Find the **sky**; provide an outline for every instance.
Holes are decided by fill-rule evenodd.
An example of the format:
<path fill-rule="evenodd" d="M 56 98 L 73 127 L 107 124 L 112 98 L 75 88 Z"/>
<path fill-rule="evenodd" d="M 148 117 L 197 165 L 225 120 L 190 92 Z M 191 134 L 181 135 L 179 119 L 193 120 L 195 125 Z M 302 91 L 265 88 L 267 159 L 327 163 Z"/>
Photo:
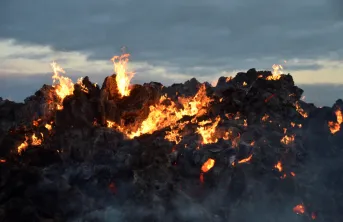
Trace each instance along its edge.
<path fill-rule="evenodd" d="M 331 106 L 337 98 L 343 98 L 343 1 L 339 0 L 220 0 L 100 0 L 96 1 L 90 0 L 1 0 L 0 5 L 0 97 L 19 101 L 32 94 L 44 84 L 52 84 L 50 63 L 54 60 L 65 69 L 66 75 L 74 79 L 88 75 L 92 81 L 101 84 L 105 76 L 112 75 L 113 69 L 110 59 L 115 55 L 120 55 L 123 45 L 131 55 L 129 68 L 136 73 L 133 82 L 138 83 L 157 81 L 167 85 L 183 82 L 193 77 L 201 81 L 213 82 L 221 76 L 227 76 L 253 68 L 260 70 L 271 70 L 272 64 L 280 64 L 284 66 L 284 72 L 292 75 L 296 84 L 305 90 L 306 101 L 314 103 L 319 106 L 326 105 Z"/>

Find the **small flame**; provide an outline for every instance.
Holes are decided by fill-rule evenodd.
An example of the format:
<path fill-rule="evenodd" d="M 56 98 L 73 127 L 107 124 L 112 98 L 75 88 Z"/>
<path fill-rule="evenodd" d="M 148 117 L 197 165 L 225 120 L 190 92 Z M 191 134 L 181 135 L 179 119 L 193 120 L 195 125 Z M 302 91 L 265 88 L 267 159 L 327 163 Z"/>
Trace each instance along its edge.
<path fill-rule="evenodd" d="M 252 154 L 246 158 L 243 159 L 237 162 L 240 164 L 241 163 L 246 163 L 251 161 L 249 160 L 251 160 L 253 155 Z"/>
<path fill-rule="evenodd" d="M 279 160 L 278 162 L 274 167 L 280 172 L 282 172 L 283 169 L 282 164 Z"/>
<path fill-rule="evenodd" d="M 41 145 L 42 141 L 42 139 L 38 138 L 34 133 L 31 138 L 32 140 L 32 141 L 31 145 L 36 146 Z M 41 133 L 42 138 L 43 138 L 43 134 Z"/>
<path fill-rule="evenodd" d="M 308 116 L 308 112 L 307 114 L 301 107 L 298 101 L 295 103 L 296 111 L 300 114 L 305 118 L 309 117 Z"/>
<path fill-rule="evenodd" d="M 208 172 L 212 167 L 213 169 L 214 163 L 215 165 L 215 160 L 210 158 L 202 165 L 201 171 L 205 173 Z"/>
<path fill-rule="evenodd" d="M 20 155 L 28 146 L 28 141 L 27 143 L 28 139 L 28 138 L 29 137 L 25 136 L 25 141 L 18 146 L 17 149 L 17 151 Z"/>
<path fill-rule="evenodd" d="M 295 139 L 295 136 L 293 135 L 290 136 L 286 135 L 279 141 L 282 143 L 286 145 L 293 143 Z"/>
<path fill-rule="evenodd" d="M 49 131 L 52 130 L 52 126 L 49 124 L 45 124 L 45 128 L 49 130 Z"/>
<path fill-rule="evenodd" d="M 116 75 L 116 80 L 119 93 L 122 96 L 129 96 L 130 92 L 129 85 L 130 87 L 130 82 L 133 77 L 135 73 L 133 72 L 127 72 L 127 62 L 128 64 L 130 54 L 124 54 L 120 56 L 114 56 L 111 60 L 113 63 L 114 67 L 114 71 Z"/>
<path fill-rule="evenodd" d="M 272 67 L 273 71 L 272 72 L 272 76 L 269 76 L 265 79 L 270 80 L 279 80 L 281 77 L 282 72 L 283 68 L 283 66 L 281 65 L 274 64 Z"/>
<path fill-rule="evenodd" d="M 302 204 L 298 204 L 300 205 L 296 205 L 293 209 L 293 212 L 297 214 L 304 214 L 305 212 L 305 206 Z"/>
<path fill-rule="evenodd" d="M 340 109 L 339 109 L 335 111 L 336 118 L 337 120 L 336 122 L 330 121 L 328 123 L 329 128 L 332 134 L 334 134 L 338 132 L 339 130 L 340 132 L 340 126 L 343 120 L 343 118 L 342 113 Z"/>
<path fill-rule="evenodd" d="M 83 77 L 81 77 L 77 80 L 77 84 L 79 84 L 81 88 L 82 91 L 86 93 L 90 92 L 89 91 L 89 90 L 83 83 Z M 94 86 L 96 86 L 95 84 Z"/>
<path fill-rule="evenodd" d="M 262 118 L 261 120 L 264 122 L 268 120 L 269 116 L 270 115 L 265 114 Z"/>

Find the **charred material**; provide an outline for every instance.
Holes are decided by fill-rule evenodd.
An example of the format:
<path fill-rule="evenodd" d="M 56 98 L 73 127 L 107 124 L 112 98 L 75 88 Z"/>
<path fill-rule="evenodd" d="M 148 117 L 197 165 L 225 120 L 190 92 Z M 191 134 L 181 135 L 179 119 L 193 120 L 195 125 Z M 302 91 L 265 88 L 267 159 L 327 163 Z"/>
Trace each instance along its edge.
<path fill-rule="evenodd" d="M 343 169 L 343 133 L 341 129 L 343 101 L 339 100 L 331 107 L 319 108 L 300 99 L 303 91 L 295 85 L 291 75 L 275 75 L 268 71 L 258 71 L 251 69 L 246 73 L 240 72 L 234 77 L 220 77 L 216 86 L 199 82 L 194 78 L 182 84 L 177 84 L 167 87 L 155 82 L 130 86 L 129 95 L 120 95 L 116 75 L 108 76 L 100 88 L 86 77 L 74 85 L 67 94 L 58 93 L 55 86 L 45 85 L 22 104 L 0 99 L 0 221 L 7 221 L 178 221 L 261 221 L 265 222 L 302 221 L 341 221 L 342 203 L 341 199 L 343 182 L 341 176 Z"/>

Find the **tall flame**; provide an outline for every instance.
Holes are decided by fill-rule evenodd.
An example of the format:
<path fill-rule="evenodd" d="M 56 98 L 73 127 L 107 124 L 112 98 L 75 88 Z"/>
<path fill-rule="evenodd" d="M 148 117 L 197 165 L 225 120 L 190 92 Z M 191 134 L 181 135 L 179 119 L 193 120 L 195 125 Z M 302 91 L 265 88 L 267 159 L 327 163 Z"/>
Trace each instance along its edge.
<path fill-rule="evenodd" d="M 61 76 L 60 73 L 66 74 L 65 73 L 64 69 L 55 62 L 53 61 L 51 64 L 51 66 L 53 70 L 53 74 L 52 78 L 53 80 L 53 84 L 56 90 L 56 92 L 62 102 L 64 98 L 69 95 L 72 95 L 74 90 L 74 85 L 71 79 L 70 78 Z M 55 85 L 56 81 L 58 81 L 58 85 Z"/>
<path fill-rule="evenodd" d="M 116 80 L 119 93 L 122 96 L 129 96 L 130 92 L 129 85 L 130 87 L 130 82 L 133 77 L 135 73 L 133 72 L 127 72 L 127 62 L 128 64 L 130 54 L 124 54 L 120 56 L 114 56 L 111 60 L 113 63 L 114 67 L 114 71 L 116 75 Z"/>
<path fill-rule="evenodd" d="M 342 111 L 339 109 L 335 111 L 335 115 L 336 115 L 337 122 L 329 121 L 328 124 L 330 130 L 332 134 L 334 134 L 339 131 L 340 131 L 340 126 L 343 121 L 343 118 Z"/>
<path fill-rule="evenodd" d="M 282 77 L 281 76 L 283 68 L 283 66 L 282 65 L 274 64 L 272 67 L 273 71 L 272 72 L 273 75 L 271 76 L 269 76 L 265 79 L 270 80 L 278 80 Z"/>

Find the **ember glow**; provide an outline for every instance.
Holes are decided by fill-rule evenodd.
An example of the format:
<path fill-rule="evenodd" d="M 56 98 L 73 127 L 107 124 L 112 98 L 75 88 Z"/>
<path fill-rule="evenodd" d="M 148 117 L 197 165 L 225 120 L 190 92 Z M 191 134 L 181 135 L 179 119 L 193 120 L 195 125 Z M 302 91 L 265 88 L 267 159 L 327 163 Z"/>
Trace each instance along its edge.
<path fill-rule="evenodd" d="M 304 214 L 305 212 L 305 206 L 302 204 L 298 204 L 300 205 L 296 205 L 293 209 L 293 212 L 297 214 Z"/>
<path fill-rule="evenodd" d="M 183 191 L 187 196 L 199 195 L 203 201 L 208 189 L 217 186 L 217 182 L 223 183 L 229 199 L 233 195 L 239 195 L 234 187 L 247 187 L 245 183 L 262 183 L 275 180 L 288 186 L 298 186 L 307 174 L 302 174 L 304 159 L 311 150 L 303 148 L 308 144 L 309 132 L 308 122 L 315 121 L 311 112 L 317 109 L 299 101 L 302 91 L 287 78 L 283 78 L 281 65 L 273 65 L 273 72 L 252 70 L 234 77 L 221 77 L 218 87 L 192 79 L 184 83 L 167 86 L 154 82 L 138 85 L 129 85 L 134 74 L 127 71 L 129 54 L 112 57 L 115 74 L 106 79 L 102 88 L 97 87 L 87 78 L 79 78 L 75 84 L 68 78 L 60 75 L 66 73 L 56 62 L 52 62 L 54 86 L 44 86 L 33 98 L 33 103 L 25 107 L 25 111 L 35 107 L 34 112 L 26 116 L 22 124 L 16 121 L 17 127 L 11 128 L 8 134 L 10 139 L 3 140 L 12 146 L 10 150 L 15 158 L 5 156 L 0 158 L 1 166 L 6 166 L 13 161 L 28 161 L 21 165 L 27 167 L 40 167 L 40 156 L 49 155 L 56 165 L 61 163 L 65 167 L 77 160 L 70 169 L 81 167 L 80 174 L 86 174 L 87 181 L 84 186 L 93 185 L 101 181 L 101 192 L 111 192 L 114 199 L 125 191 L 120 180 L 122 175 L 130 182 L 134 191 L 143 195 L 150 192 L 162 199 L 159 195 L 159 190 L 164 192 L 166 183 L 173 188 L 165 192 Z M 338 104 L 331 110 L 336 116 L 336 121 L 323 120 L 323 126 L 327 132 L 335 133 L 339 131 L 343 118 Z M 307 218 L 316 218 L 316 214 L 305 211 L 305 206 L 314 210 L 318 206 L 310 205 L 311 195 L 305 202 L 294 207 L 293 212 Z M 300 201 L 303 195 L 288 189 L 286 193 L 280 189 L 280 196 L 295 195 Z M 103 179 L 93 172 L 93 164 L 101 173 L 103 168 L 106 175 Z M 42 171 L 52 171 L 53 167 L 44 167 Z M 244 203 L 246 195 L 241 195 L 239 201 Z M 304 192 L 314 191 L 303 186 Z M 330 142 L 335 143 L 338 133 Z M 291 206 L 288 213 L 293 214 Z M 30 159 L 30 155 L 39 157 Z M 255 195 L 253 188 L 250 194 Z M 303 123 L 307 130 L 302 129 Z M 249 180 L 250 175 L 255 180 Z M 92 169 L 88 169 L 88 162 Z M 221 199 L 220 203 L 227 202 Z"/>
<path fill-rule="evenodd" d="M 25 137 L 25 141 L 18 146 L 17 151 L 19 154 L 23 152 L 28 146 L 28 139 L 29 139 L 26 135 Z"/>
<path fill-rule="evenodd" d="M 201 171 L 205 173 L 208 172 L 212 167 L 213 169 L 214 163 L 215 165 L 215 160 L 210 158 L 202 165 L 201 170 Z"/>
<path fill-rule="evenodd" d="M 330 121 L 328 123 L 329 128 L 332 134 L 334 134 L 338 132 L 339 131 L 340 131 L 341 124 L 343 120 L 342 111 L 339 109 L 335 111 L 336 118 L 336 122 Z"/>

